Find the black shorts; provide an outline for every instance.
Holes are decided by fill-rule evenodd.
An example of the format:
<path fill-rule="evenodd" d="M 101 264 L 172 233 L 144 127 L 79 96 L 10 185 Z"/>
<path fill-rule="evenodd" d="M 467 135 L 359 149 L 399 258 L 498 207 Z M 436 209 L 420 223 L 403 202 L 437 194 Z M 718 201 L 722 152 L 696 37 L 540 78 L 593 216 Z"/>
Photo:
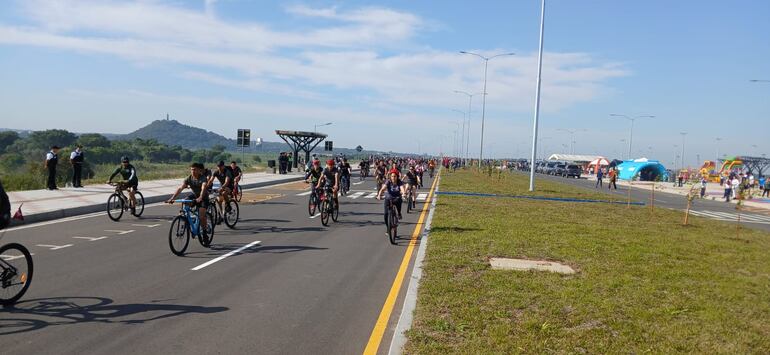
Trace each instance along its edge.
<path fill-rule="evenodd" d="M 133 188 L 134 192 L 138 190 L 138 180 L 130 180 L 126 182 L 125 187 L 126 188 Z"/>
<path fill-rule="evenodd" d="M 186 198 L 187 200 L 191 200 L 193 201 L 193 205 L 202 208 L 208 208 L 209 206 L 209 200 L 208 198 L 204 198 L 202 202 L 203 203 L 198 204 L 196 200 L 199 197 L 195 194 L 193 193 L 189 193 Z"/>

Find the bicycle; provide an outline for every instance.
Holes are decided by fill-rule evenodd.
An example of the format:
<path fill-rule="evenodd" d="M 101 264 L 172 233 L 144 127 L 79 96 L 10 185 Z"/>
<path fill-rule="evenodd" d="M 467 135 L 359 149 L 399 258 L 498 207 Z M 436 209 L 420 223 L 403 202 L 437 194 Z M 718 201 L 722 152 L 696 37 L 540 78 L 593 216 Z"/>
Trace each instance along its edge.
<path fill-rule="evenodd" d="M 390 243 L 394 245 L 396 244 L 397 232 L 399 221 L 397 209 L 395 204 L 392 198 L 387 199 L 388 206 L 386 218 L 386 228 Z"/>
<path fill-rule="evenodd" d="M 208 233 L 204 236 L 200 227 L 200 223 L 199 212 L 197 206 L 194 210 L 189 206 L 194 200 L 183 199 L 173 200 L 177 203 L 182 203 L 182 207 L 178 215 L 172 220 L 169 232 L 169 245 L 172 252 L 178 256 L 183 256 L 188 246 L 190 237 L 197 238 L 202 246 L 209 247 L 213 240 L 215 228 L 214 217 L 209 210 L 206 212 Z"/>
<path fill-rule="evenodd" d="M 434 169 L 436 169 L 432 167 L 430 168 L 429 169 L 429 175 L 431 179 L 434 177 Z"/>
<path fill-rule="evenodd" d="M 318 190 L 320 190 L 315 187 L 315 185 L 311 183 L 311 188 L 312 190 L 309 196 L 308 209 L 309 214 L 311 217 L 315 215 L 316 209 L 319 205 L 320 200 Z"/>
<path fill-rule="evenodd" d="M 242 189 L 237 181 L 234 184 L 234 188 L 232 192 L 232 198 L 237 202 L 241 202 L 243 195 Z"/>
<path fill-rule="evenodd" d="M 359 181 L 363 181 L 365 180 L 367 171 L 363 168 L 361 169 L 360 170 L 360 174 Z"/>
<path fill-rule="evenodd" d="M 350 180 L 348 176 L 343 175 L 342 177 L 341 175 L 341 181 L 340 181 L 342 186 L 341 191 L 342 196 L 345 196 L 349 190 L 350 188 Z"/>
<path fill-rule="evenodd" d="M 223 213 L 218 206 L 218 198 L 221 190 L 216 189 L 210 198 L 208 210 L 215 218 L 215 224 L 220 224 L 223 220 L 229 229 L 234 229 L 239 219 L 239 204 L 232 197 L 225 205 L 225 212 Z"/>
<path fill-rule="evenodd" d="M 129 198 L 123 193 L 128 185 L 126 182 L 117 182 L 108 184 L 115 187 L 115 192 L 109 196 L 107 203 L 107 210 L 109 218 L 114 221 L 119 221 L 125 211 L 129 210 L 131 207 Z M 145 203 L 144 198 L 141 192 L 135 191 L 134 193 L 136 205 L 131 213 L 136 217 L 140 217 L 144 211 Z"/>
<path fill-rule="evenodd" d="M 33 275 L 33 262 L 30 253 L 27 248 L 20 244 L 16 243 L 9 243 L 0 247 L 0 255 L 5 256 L 0 258 L 0 305 L 7 306 L 16 303 L 24 294 L 30 286 Z"/>
<path fill-rule="evenodd" d="M 334 222 L 338 222 L 339 206 L 338 201 L 334 200 L 333 195 L 334 197 L 331 187 L 327 187 L 322 190 L 319 198 L 320 204 L 321 221 L 324 226 L 329 226 L 329 216 Z"/>
<path fill-rule="evenodd" d="M 410 213 L 412 209 L 413 209 L 417 208 L 415 207 L 413 199 L 412 200 L 413 194 L 413 188 L 411 185 L 410 187 L 407 191 L 406 200 L 407 198 L 407 213 Z"/>

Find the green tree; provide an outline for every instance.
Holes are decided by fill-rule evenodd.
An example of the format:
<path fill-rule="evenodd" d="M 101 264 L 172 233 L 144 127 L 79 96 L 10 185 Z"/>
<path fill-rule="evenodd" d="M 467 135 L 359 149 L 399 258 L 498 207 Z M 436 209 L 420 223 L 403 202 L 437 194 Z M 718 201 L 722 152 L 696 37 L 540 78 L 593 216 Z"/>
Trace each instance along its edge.
<path fill-rule="evenodd" d="M 0 153 L 4 152 L 6 149 L 8 147 L 18 140 L 20 138 L 17 132 L 13 131 L 3 131 L 5 132 L 0 132 Z"/>
<path fill-rule="evenodd" d="M 111 147 L 111 142 L 106 137 L 100 134 L 92 133 L 86 133 L 88 134 L 83 134 L 78 137 L 78 143 L 83 145 L 87 149 L 98 147 Z"/>
<path fill-rule="evenodd" d="M 217 144 L 211 147 L 212 152 L 213 151 L 219 153 L 223 152 L 226 150 L 226 146 L 225 146 L 221 144 Z"/>
<path fill-rule="evenodd" d="M 24 165 L 25 161 L 24 157 L 18 153 L 7 153 L 0 156 L 0 168 L 5 172 L 9 172 L 15 170 L 20 167 Z"/>
<path fill-rule="evenodd" d="M 65 130 L 59 129 L 51 129 L 53 130 L 38 131 L 32 132 L 27 139 L 24 140 L 28 145 L 31 148 L 46 150 L 52 146 L 57 145 L 61 147 L 65 147 L 73 145 L 76 141 L 77 137 L 75 134 Z"/>

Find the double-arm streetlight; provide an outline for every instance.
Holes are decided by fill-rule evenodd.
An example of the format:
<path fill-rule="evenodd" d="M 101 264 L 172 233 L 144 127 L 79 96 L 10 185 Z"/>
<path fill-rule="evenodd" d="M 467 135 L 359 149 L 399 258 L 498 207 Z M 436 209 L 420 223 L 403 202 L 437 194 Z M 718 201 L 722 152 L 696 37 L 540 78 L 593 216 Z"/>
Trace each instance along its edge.
<path fill-rule="evenodd" d="M 460 53 L 465 54 L 473 55 L 478 57 L 484 60 L 485 64 L 484 75 L 484 83 L 482 103 L 482 115 L 481 134 L 480 149 L 479 158 L 479 162 L 478 166 L 481 167 L 481 162 L 483 158 L 484 131 L 485 117 L 485 101 L 487 93 L 486 89 L 487 85 L 487 74 L 488 64 L 489 60 L 497 57 L 506 56 L 511 56 L 516 54 L 514 53 L 503 53 L 495 55 L 488 57 L 476 53 L 464 51 L 460 51 Z"/>
<path fill-rule="evenodd" d="M 628 159 L 631 159 L 632 148 L 634 123 L 636 119 L 641 118 L 654 118 L 657 116 L 649 115 L 643 115 L 631 117 L 626 115 L 620 114 L 610 114 L 611 117 L 617 117 L 624 118 L 630 121 L 631 122 L 629 139 L 628 144 L 629 144 L 628 151 Z"/>
<path fill-rule="evenodd" d="M 328 125 L 332 125 L 332 122 L 328 122 L 323 124 L 318 124 L 314 125 L 314 133 L 318 132 L 317 131 L 317 127 L 328 126 Z"/>
<path fill-rule="evenodd" d="M 683 170 L 685 167 L 685 137 L 687 134 L 687 132 L 682 132 L 678 133 L 682 136 L 681 159 L 681 166 Z"/>
<path fill-rule="evenodd" d="M 465 91 L 455 90 L 454 92 L 459 94 L 463 94 L 468 96 L 469 100 L 467 117 L 468 125 L 465 146 L 465 150 L 464 152 L 466 161 L 469 157 L 470 158 L 469 154 L 470 136 L 471 118 L 472 106 L 472 100 L 473 96 L 479 95 L 483 93 L 476 93 L 472 94 Z"/>
<path fill-rule="evenodd" d="M 575 133 L 580 132 L 584 132 L 587 130 L 585 129 L 568 129 L 560 128 L 556 130 L 558 131 L 562 131 L 570 134 L 570 154 L 574 154 L 574 146 L 575 142 L 574 137 Z"/>

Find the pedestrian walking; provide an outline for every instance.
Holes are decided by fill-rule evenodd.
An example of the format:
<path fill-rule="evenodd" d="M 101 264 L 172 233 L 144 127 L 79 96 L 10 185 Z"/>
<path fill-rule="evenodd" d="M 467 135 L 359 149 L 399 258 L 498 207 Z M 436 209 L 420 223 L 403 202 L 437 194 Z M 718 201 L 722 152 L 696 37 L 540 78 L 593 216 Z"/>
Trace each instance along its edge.
<path fill-rule="evenodd" d="M 615 169 L 611 169 L 609 173 L 609 180 L 608 189 L 612 189 L 614 187 L 615 190 L 617 190 L 617 184 L 616 186 L 617 176 L 617 170 Z"/>
<path fill-rule="evenodd" d="M 682 187 L 683 186 L 683 182 L 684 176 L 681 170 L 678 176 L 678 187 Z"/>
<path fill-rule="evenodd" d="M 701 199 L 703 199 L 705 197 L 707 184 L 707 180 L 705 177 L 701 177 L 701 182 L 700 180 L 701 185 L 700 194 Z"/>
<path fill-rule="evenodd" d="M 597 181 L 595 186 L 596 187 L 594 188 L 603 187 L 603 169 L 599 168 L 597 168 L 597 172 L 596 175 Z"/>
<path fill-rule="evenodd" d="M 764 184 L 764 188 L 763 192 L 762 197 L 770 197 L 770 179 L 766 177 L 765 176 Z"/>
<path fill-rule="evenodd" d="M 56 169 L 58 162 L 58 154 L 60 147 L 53 145 L 50 151 L 46 154 L 45 166 L 48 172 L 47 185 L 48 190 L 57 190 L 56 181 Z"/>
<path fill-rule="evenodd" d="M 82 149 L 82 145 L 78 144 L 76 148 L 70 155 L 70 163 L 73 169 L 72 186 L 76 188 L 82 188 L 81 180 L 82 174 L 82 166 L 84 161 L 84 157 Z"/>

